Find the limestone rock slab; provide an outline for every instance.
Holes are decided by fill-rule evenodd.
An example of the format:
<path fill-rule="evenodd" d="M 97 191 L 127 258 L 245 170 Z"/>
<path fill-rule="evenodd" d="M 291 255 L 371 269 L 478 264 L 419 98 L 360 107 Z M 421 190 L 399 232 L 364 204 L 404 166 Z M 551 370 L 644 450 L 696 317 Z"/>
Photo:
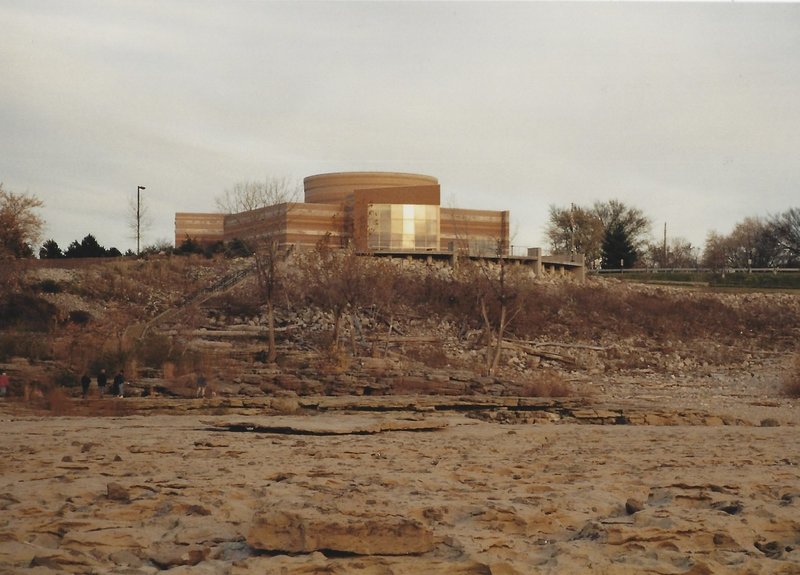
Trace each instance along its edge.
<path fill-rule="evenodd" d="M 308 553 L 325 550 L 363 555 L 410 555 L 426 553 L 434 548 L 433 532 L 416 520 L 396 516 L 378 515 L 355 516 L 329 509 L 310 507 L 296 510 L 269 509 L 256 514 L 247 537 L 248 544 L 256 549 L 294 553 Z"/>
<path fill-rule="evenodd" d="M 281 555 L 273 557 L 252 557 L 233 565 L 229 575 L 250 575 L 254 573 L 279 573 L 283 575 L 318 575 L 323 573 L 327 575 L 505 575 L 519 575 L 515 572 L 498 570 L 494 565 L 488 566 L 484 563 L 469 559 L 451 560 L 423 557 L 387 557 L 329 558 L 318 552 L 313 554 L 295 556 Z"/>

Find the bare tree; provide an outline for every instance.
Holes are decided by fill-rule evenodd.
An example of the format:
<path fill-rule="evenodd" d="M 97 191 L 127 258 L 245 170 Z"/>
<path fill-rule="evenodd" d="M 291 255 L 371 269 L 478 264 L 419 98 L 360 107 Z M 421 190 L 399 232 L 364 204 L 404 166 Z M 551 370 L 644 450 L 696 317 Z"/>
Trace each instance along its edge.
<path fill-rule="evenodd" d="M 151 229 L 153 222 L 149 207 L 149 203 L 141 196 L 140 190 L 146 189 L 140 186 L 137 190 L 137 197 L 128 199 L 128 227 L 130 231 L 130 238 L 137 241 L 137 255 L 139 255 L 141 240 L 145 233 Z"/>
<path fill-rule="evenodd" d="M 16 286 L 26 260 L 34 255 L 33 248 L 40 239 L 44 221 L 35 211 L 44 205 L 35 195 L 25 193 L 19 194 L 5 190 L 0 182 L 0 296 L 11 292 Z"/>
<path fill-rule="evenodd" d="M 707 236 L 702 259 L 703 266 L 715 270 L 721 270 L 728 267 L 727 256 L 727 238 L 715 231 L 711 231 Z"/>
<path fill-rule="evenodd" d="M 779 252 L 780 265 L 793 266 L 800 266 L 800 208 L 792 208 L 775 217 L 771 218 L 770 222 L 776 241 Z"/>
<path fill-rule="evenodd" d="M 264 207 L 296 201 L 300 194 L 302 187 L 298 182 L 285 177 L 268 177 L 262 181 L 243 181 L 235 183 L 232 187 L 227 189 L 219 196 L 215 200 L 216 205 L 219 212 L 229 214 L 253 210 Z"/>
<path fill-rule="evenodd" d="M 783 259 L 777 229 L 773 221 L 768 221 L 755 217 L 749 217 L 736 224 L 731 233 L 727 236 L 712 232 L 707 238 L 703 257 L 704 265 L 713 269 L 757 267 L 771 267 L 782 264 Z"/>
<path fill-rule="evenodd" d="M 625 204 L 618 200 L 613 199 L 605 202 L 595 202 L 592 209 L 593 213 L 600 219 L 603 224 L 604 233 L 609 231 L 613 226 L 619 224 L 631 243 L 634 250 L 638 253 L 642 253 L 647 242 L 651 227 L 651 220 L 639 209 Z"/>
<path fill-rule="evenodd" d="M 281 231 L 275 222 L 288 214 L 299 193 L 299 185 L 286 178 L 270 177 L 261 182 L 245 181 L 237 183 L 216 198 L 217 209 L 224 213 L 236 213 L 271 207 L 274 209 L 261 213 L 262 223 L 256 238 L 247 241 L 247 247 L 253 251 L 261 301 L 266 306 L 267 316 L 267 333 L 268 341 L 267 362 L 275 362 L 277 355 L 275 324 L 275 308 L 277 297 L 284 287 L 285 263 L 291 251 L 282 241 L 280 235 Z"/>
<path fill-rule="evenodd" d="M 354 355 L 358 354 L 356 335 L 360 325 L 359 314 L 362 308 L 374 301 L 377 293 L 378 283 L 374 275 L 379 269 L 371 258 L 359 255 L 352 249 L 332 249 L 326 239 L 318 243 L 314 250 L 307 252 L 301 266 L 301 275 L 307 297 L 313 303 L 332 314 L 333 324 L 330 346 L 331 353 L 338 353 L 343 319 L 350 313 L 351 329 L 351 341 Z"/>
<path fill-rule="evenodd" d="M 756 217 L 748 217 L 736 225 L 730 235 L 728 244 L 729 252 L 729 262 L 732 267 L 770 267 L 776 264 L 778 250 L 773 230 L 766 220 Z"/>
<path fill-rule="evenodd" d="M 476 263 L 465 265 L 462 269 L 462 281 L 469 285 L 476 297 L 484 327 L 484 339 L 486 343 L 486 367 L 488 375 L 495 375 L 500 364 L 505 336 L 508 327 L 522 309 L 514 274 L 506 259 L 500 256 L 496 261 L 482 260 Z M 498 241 L 498 252 L 501 247 Z"/>
<path fill-rule="evenodd" d="M 549 221 L 546 233 L 552 248 L 555 252 L 584 253 L 588 262 L 595 262 L 601 258 L 603 241 L 614 227 L 629 240 L 635 252 L 641 253 L 645 251 L 651 224 L 650 220 L 640 209 L 629 206 L 618 200 L 610 200 L 605 202 L 595 202 L 591 208 L 577 206 L 573 204 L 568 208 L 550 207 Z"/>
<path fill-rule="evenodd" d="M 0 258 L 14 258 L 29 257 L 33 255 L 33 247 L 39 242 L 44 224 L 44 220 L 34 211 L 44 206 L 43 202 L 34 195 L 25 193 L 19 194 L 2 189 L 4 184 L 0 183 Z"/>
<path fill-rule="evenodd" d="M 300 267 L 301 279 L 307 298 L 310 302 L 331 313 L 333 317 L 333 329 L 331 337 L 330 348 L 332 352 L 338 351 L 341 318 L 346 306 L 346 299 L 342 297 L 339 260 L 335 251 L 326 242 L 320 241 L 315 248 L 305 254 Z"/>
<path fill-rule="evenodd" d="M 271 363 L 275 362 L 277 355 L 274 312 L 276 299 L 283 286 L 284 276 L 283 267 L 290 252 L 289 248 L 280 244 L 275 234 L 265 234 L 255 241 L 254 257 L 259 289 L 262 300 L 267 309 L 267 324 L 268 340 L 267 361 Z"/>
<path fill-rule="evenodd" d="M 397 295 L 403 288 L 403 282 L 407 280 L 390 259 L 373 259 L 370 266 L 369 277 L 366 283 L 370 288 L 368 305 L 372 308 L 373 318 L 383 320 L 387 325 L 387 329 L 384 342 L 384 357 L 388 352 L 392 333 L 395 327 L 394 321 L 399 305 Z M 376 337 L 370 353 L 374 358 L 378 353 L 378 341 Z"/>
<path fill-rule="evenodd" d="M 452 230 L 453 236 L 452 246 L 451 250 L 455 256 L 467 255 L 470 250 L 469 241 L 470 223 L 462 209 L 458 207 L 455 195 L 451 194 L 447 199 L 447 211 L 440 212 L 443 222 L 446 221 L 450 224 Z"/>
<path fill-rule="evenodd" d="M 592 210 L 572 204 L 569 208 L 559 208 L 553 205 L 550 206 L 549 221 L 546 232 L 552 250 L 557 253 L 584 253 L 587 262 L 599 261 L 604 232 L 603 222 Z"/>
<path fill-rule="evenodd" d="M 366 347 L 366 342 L 363 336 L 362 323 L 362 317 L 367 309 L 371 309 L 376 313 L 392 313 L 400 279 L 396 268 L 387 260 L 358 255 L 348 249 L 344 254 L 345 260 L 353 260 L 343 267 L 346 272 L 345 279 L 347 286 L 345 293 L 348 303 L 348 308 L 350 315 L 350 335 L 352 352 L 354 356 L 360 355 L 360 347 Z M 392 322 L 390 318 L 387 338 L 391 336 Z"/>
<path fill-rule="evenodd" d="M 651 266 L 657 265 L 663 268 L 692 268 L 697 266 L 699 255 L 699 249 L 695 247 L 686 238 L 670 238 L 666 246 L 662 243 L 649 243 L 645 253 L 643 254 L 646 265 Z"/>

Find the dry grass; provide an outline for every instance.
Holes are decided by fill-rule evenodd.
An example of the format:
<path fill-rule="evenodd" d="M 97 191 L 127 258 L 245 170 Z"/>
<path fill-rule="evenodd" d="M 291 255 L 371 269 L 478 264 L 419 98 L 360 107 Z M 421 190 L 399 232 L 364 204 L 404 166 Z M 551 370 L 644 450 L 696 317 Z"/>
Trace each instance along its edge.
<path fill-rule="evenodd" d="M 96 400 L 85 403 L 79 403 L 78 408 L 81 415 L 86 416 L 111 417 L 119 417 L 132 414 L 136 411 L 130 404 L 129 400 L 112 398 L 100 400 Z"/>
<path fill-rule="evenodd" d="M 221 313 L 230 318 L 240 318 L 247 319 L 258 317 L 261 313 L 261 304 L 254 289 L 248 291 L 242 290 L 233 290 L 216 296 L 212 298 L 205 304 L 207 308 L 213 308 L 217 313 Z"/>
<path fill-rule="evenodd" d="M 569 383 L 557 372 L 550 370 L 542 370 L 535 373 L 532 379 L 522 384 L 518 392 L 519 397 L 569 397 L 574 395 L 575 391 Z"/>
<path fill-rule="evenodd" d="M 414 346 L 410 347 L 406 350 L 406 356 L 411 359 L 419 362 L 430 368 L 441 369 L 451 367 L 452 361 L 440 347 L 436 345 L 431 345 L 423 347 L 418 347 Z"/>
<path fill-rule="evenodd" d="M 33 408 L 42 407 L 47 415 L 56 416 L 109 417 L 118 417 L 129 415 L 136 411 L 130 402 L 123 399 L 111 398 L 99 399 L 95 397 L 88 400 L 81 400 L 70 397 L 62 387 L 54 387 L 44 393 L 43 399 L 33 400 L 32 404 Z"/>
<path fill-rule="evenodd" d="M 15 357 L 23 357 L 35 360 L 48 359 L 51 355 L 51 350 L 46 339 L 40 333 L 34 332 L 8 332 L 4 333 L 0 333 L 0 361 L 6 361 L 10 358 Z"/>
<path fill-rule="evenodd" d="M 784 350 L 794 345 L 800 310 L 795 300 L 760 293 L 738 297 L 669 288 L 645 287 L 591 279 L 583 284 L 533 282 L 527 277 L 510 282 L 509 315 L 514 317 L 505 334 L 509 339 L 598 346 L 602 369 L 672 371 L 698 366 L 741 365 L 752 349 Z M 159 335 L 154 331 L 136 346 L 125 340 L 126 328 L 174 305 L 183 310 L 176 321 L 185 332 L 216 315 L 232 322 L 260 317 L 262 310 L 253 285 L 242 284 L 194 308 L 185 303 L 230 271 L 228 261 L 165 257 L 136 261 L 118 261 L 87 267 L 82 280 L 58 285 L 66 295 L 83 296 L 86 301 L 70 303 L 73 313 L 91 309 L 91 322 L 54 324 L 48 301 L 38 296 L 25 300 L 25 318 L 43 316 L 48 332 L 21 332 L 18 326 L 0 333 L 0 360 L 13 357 L 52 358 L 77 373 L 87 368 L 93 375 L 102 366 L 111 372 L 122 366 L 134 373 L 134 365 L 162 371 L 165 379 L 195 370 L 199 358 L 181 348 L 181 336 Z M 435 370 L 462 369 L 480 373 L 485 368 L 481 345 L 475 344 L 472 335 L 485 329 L 479 301 L 480 277 L 435 266 L 389 265 L 383 260 L 379 274 L 363 270 L 364 278 L 382 279 L 381 290 L 370 289 L 377 281 L 358 281 L 367 294 L 348 303 L 345 314 L 391 316 L 400 335 L 439 336 L 448 346 L 392 344 L 391 351 Z M 353 360 L 345 320 L 338 352 L 330 353 L 330 314 L 310 298 L 301 277 L 289 274 L 281 296 L 276 299 L 279 350 L 284 354 L 300 350 L 316 354 L 320 373 L 345 373 L 351 369 Z M 567 383 L 536 369 L 522 394 L 555 397 L 575 393 Z M 376 354 L 384 350 L 385 323 L 364 320 L 364 339 L 377 341 Z M 784 386 L 788 394 L 799 395 L 800 368 L 795 367 Z M 516 364 L 501 366 L 511 380 L 524 370 Z M 205 370 L 222 369 L 220 357 L 212 357 Z M 240 362 L 225 367 L 228 379 L 234 379 Z M 497 302 L 487 301 L 488 313 L 497 315 Z M 306 367 L 281 365 L 289 373 Z M 578 360 L 587 354 L 577 351 Z"/>
<path fill-rule="evenodd" d="M 589 281 L 583 284 L 542 284 L 530 282 L 515 284 L 513 303 L 515 318 L 509 328 L 509 334 L 522 339 L 548 338 L 590 341 L 610 336 L 615 338 L 646 337 L 656 341 L 737 338 L 744 334 L 762 339 L 777 339 L 791 334 L 791 326 L 800 321 L 800 313 L 796 306 L 775 309 L 775 301 L 756 298 L 742 298 L 734 304 L 715 294 L 654 288 L 642 288 L 605 282 Z M 396 297 L 408 308 L 433 316 L 447 317 L 479 329 L 482 322 L 476 296 L 477 287 L 466 278 L 431 275 L 420 277 L 410 275 L 402 281 L 403 289 Z"/>
<path fill-rule="evenodd" d="M 44 404 L 46 409 L 53 415 L 59 416 L 64 415 L 69 415 L 74 412 L 72 400 L 62 388 L 58 387 L 54 387 L 45 393 L 44 398 Z"/>

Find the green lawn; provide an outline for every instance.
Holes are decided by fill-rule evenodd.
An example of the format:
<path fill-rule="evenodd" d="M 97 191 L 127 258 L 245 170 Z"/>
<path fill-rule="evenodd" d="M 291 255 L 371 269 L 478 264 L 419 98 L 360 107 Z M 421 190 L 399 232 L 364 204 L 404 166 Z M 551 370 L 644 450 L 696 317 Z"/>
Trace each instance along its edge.
<path fill-rule="evenodd" d="M 609 272 L 601 274 L 605 277 L 611 277 L 633 282 L 684 285 L 699 285 L 720 288 L 773 289 L 781 289 L 800 290 L 800 272 L 784 272 L 774 273 L 766 272 L 750 273 L 746 272 L 720 273 L 699 271 L 695 272 L 684 271 L 668 272 L 658 272 L 638 271 L 619 273 Z"/>

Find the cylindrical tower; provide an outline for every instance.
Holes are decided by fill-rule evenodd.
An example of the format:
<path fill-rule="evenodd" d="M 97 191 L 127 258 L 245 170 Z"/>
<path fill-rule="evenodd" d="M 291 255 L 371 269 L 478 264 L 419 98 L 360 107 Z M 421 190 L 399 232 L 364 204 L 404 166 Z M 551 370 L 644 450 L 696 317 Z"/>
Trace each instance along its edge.
<path fill-rule="evenodd" d="M 363 189 L 438 185 L 438 180 L 434 177 L 420 174 L 389 172 L 341 172 L 314 175 L 304 178 L 305 203 L 334 204 L 342 204 L 351 200 L 354 190 Z"/>

